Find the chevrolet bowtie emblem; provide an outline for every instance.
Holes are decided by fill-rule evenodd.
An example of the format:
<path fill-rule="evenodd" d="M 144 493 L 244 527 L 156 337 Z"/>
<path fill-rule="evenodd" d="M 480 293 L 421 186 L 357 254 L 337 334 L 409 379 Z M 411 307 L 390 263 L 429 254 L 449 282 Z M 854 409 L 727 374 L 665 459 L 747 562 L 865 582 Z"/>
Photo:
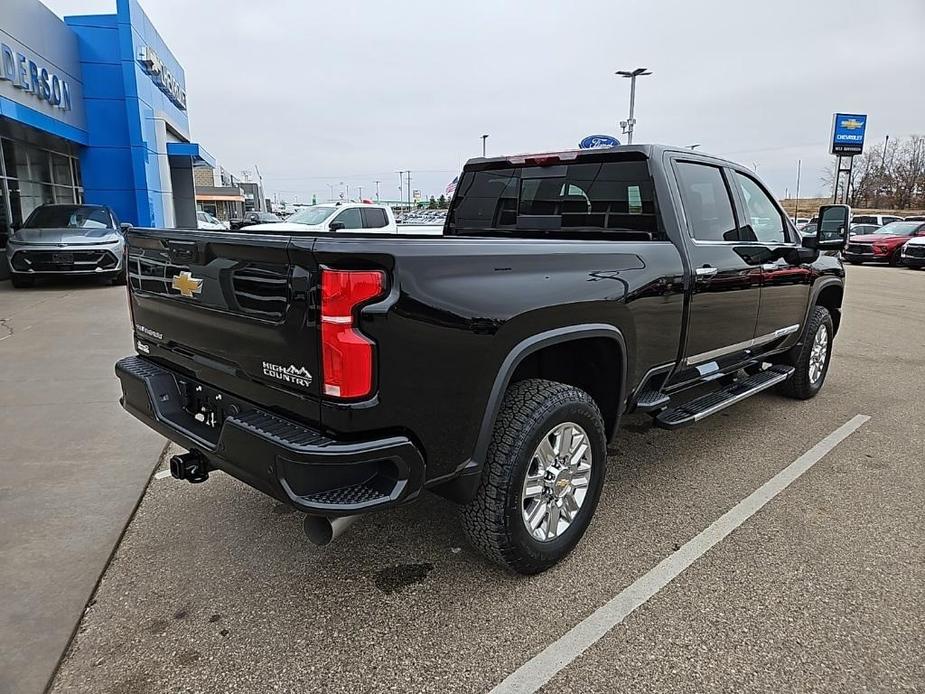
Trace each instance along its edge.
<path fill-rule="evenodd" d="M 183 270 L 180 274 L 172 278 L 172 288 L 177 290 L 183 297 L 191 298 L 196 294 L 201 293 L 202 284 L 203 280 L 192 277 L 190 272 Z"/>

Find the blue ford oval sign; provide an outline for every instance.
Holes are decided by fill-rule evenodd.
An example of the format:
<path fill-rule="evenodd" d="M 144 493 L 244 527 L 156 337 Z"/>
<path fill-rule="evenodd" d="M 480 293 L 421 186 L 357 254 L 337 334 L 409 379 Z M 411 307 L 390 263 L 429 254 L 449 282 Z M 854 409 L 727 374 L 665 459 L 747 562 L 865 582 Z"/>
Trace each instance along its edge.
<path fill-rule="evenodd" d="M 607 135 L 590 135 L 581 140 L 578 147 L 582 149 L 603 148 L 619 146 L 620 142 L 615 137 Z"/>

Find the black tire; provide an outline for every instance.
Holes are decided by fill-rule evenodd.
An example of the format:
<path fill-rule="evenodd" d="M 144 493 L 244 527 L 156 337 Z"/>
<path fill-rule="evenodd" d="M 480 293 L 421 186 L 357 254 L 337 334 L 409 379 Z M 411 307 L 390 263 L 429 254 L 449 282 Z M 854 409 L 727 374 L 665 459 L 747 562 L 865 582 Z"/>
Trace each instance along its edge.
<path fill-rule="evenodd" d="M 850 260 L 848 262 L 853 265 L 861 265 L 863 264 L 862 261 Z"/>
<path fill-rule="evenodd" d="M 901 248 L 897 248 L 891 256 L 889 261 L 889 265 L 893 266 L 897 266 L 902 265 Z"/>
<path fill-rule="evenodd" d="M 124 269 L 115 275 L 111 279 L 111 284 L 115 286 L 120 285 L 126 285 L 126 273 Z"/>
<path fill-rule="evenodd" d="M 14 273 L 10 275 L 12 286 L 16 288 L 28 288 L 34 286 L 35 278 L 30 276 L 23 276 Z"/>
<path fill-rule="evenodd" d="M 801 341 L 790 350 L 782 361 L 795 367 L 795 373 L 781 385 L 781 392 L 788 397 L 805 400 L 814 397 L 821 389 L 825 381 L 830 363 L 834 334 L 834 326 L 829 310 L 821 306 L 815 306 L 803 334 Z M 825 360 L 821 374 L 814 382 L 810 377 L 810 365 L 815 337 L 820 329 L 825 329 L 827 333 L 827 343 L 825 351 Z"/>
<path fill-rule="evenodd" d="M 606 444 L 603 420 L 596 404 L 587 393 L 575 387 L 547 380 L 531 379 L 514 383 L 508 389 L 497 418 L 479 486 L 474 499 L 462 508 L 463 525 L 470 542 L 488 558 L 520 574 L 537 574 L 551 567 L 564 558 L 579 542 L 590 522 L 597 505 L 605 476 Z M 538 446 L 555 427 L 566 422 L 578 424 L 587 435 L 591 456 L 591 467 L 586 494 L 569 525 L 558 537 L 544 541 L 535 538 L 528 530 L 523 517 L 524 503 L 522 496 L 524 481 Z"/>

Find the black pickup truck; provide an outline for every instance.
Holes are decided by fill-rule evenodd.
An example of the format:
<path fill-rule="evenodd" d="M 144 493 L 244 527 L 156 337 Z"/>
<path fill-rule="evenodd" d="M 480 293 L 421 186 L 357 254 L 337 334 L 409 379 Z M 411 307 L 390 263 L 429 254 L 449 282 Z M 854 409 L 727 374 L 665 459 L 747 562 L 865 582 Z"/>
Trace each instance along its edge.
<path fill-rule="evenodd" d="M 753 172 L 728 161 L 681 149 L 647 145 L 470 160 L 463 168 L 442 237 L 332 233 L 282 235 L 143 229 L 128 231 L 129 296 L 137 353 L 116 364 L 126 410 L 190 452 L 171 459 L 172 476 L 198 483 L 219 469 L 306 513 L 304 530 L 317 544 L 329 541 L 359 514 L 403 504 L 428 490 L 460 505 L 463 524 L 472 543 L 491 558 L 523 574 L 550 568 L 577 544 L 591 520 L 603 485 L 609 443 L 618 435 L 621 414 L 648 411 L 659 428 L 681 428 L 774 385 L 786 397 L 814 397 L 825 379 L 842 307 L 844 271 L 836 253 L 844 246 L 850 210 L 843 206 L 824 206 L 817 236 L 803 239 Z"/>

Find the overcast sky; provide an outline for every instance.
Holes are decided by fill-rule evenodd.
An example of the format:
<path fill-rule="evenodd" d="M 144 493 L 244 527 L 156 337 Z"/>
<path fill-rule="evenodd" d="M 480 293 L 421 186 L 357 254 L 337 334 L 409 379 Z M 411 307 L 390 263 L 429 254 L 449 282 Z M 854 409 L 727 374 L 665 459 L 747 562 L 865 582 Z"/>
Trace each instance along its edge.
<path fill-rule="evenodd" d="M 869 113 L 868 143 L 925 131 L 925 0 L 780 0 L 757 2 L 738 0 L 542 0 L 441 2 L 278 0 L 140 0 L 185 71 L 192 136 L 232 172 L 259 166 L 269 193 L 291 200 L 327 199 L 342 181 L 369 196 L 379 178 L 383 197 L 397 197 L 398 169 L 412 169 L 412 187 L 437 196 L 467 158 L 481 154 L 480 136 L 487 132 L 489 155 L 572 148 L 587 134 L 620 134 L 618 122 L 627 116 L 629 83 L 612 73 L 645 65 L 655 74 L 638 80 L 635 141 L 690 145 L 755 166 L 777 195 L 794 192 L 798 158 L 803 160 L 802 196 L 823 191 L 820 176 L 831 161 L 826 145 L 833 111 Z M 115 11 L 115 0 L 43 0 L 60 15 Z"/>

